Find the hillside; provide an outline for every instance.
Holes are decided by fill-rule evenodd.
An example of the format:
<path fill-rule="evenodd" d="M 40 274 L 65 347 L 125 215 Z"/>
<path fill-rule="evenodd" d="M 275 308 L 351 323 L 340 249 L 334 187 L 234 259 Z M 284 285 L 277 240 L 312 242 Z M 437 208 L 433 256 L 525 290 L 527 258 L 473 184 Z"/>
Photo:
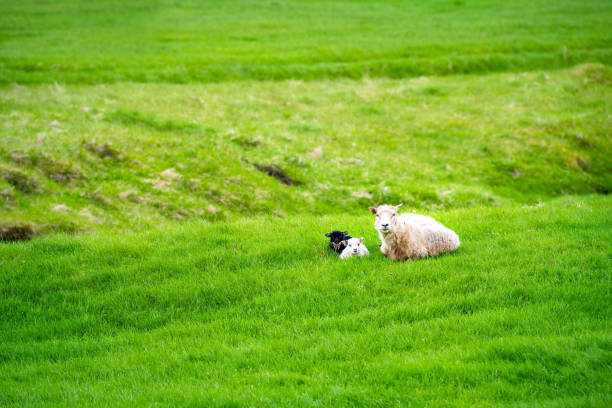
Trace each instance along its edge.
<path fill-rule="evenodd" d="M 565 194 L 609 193 L 612 187 L 611 91 L 612 75 L 608 67 L 592 63 L 563 71 L 457 76 L 443 78 L 381 79 L 303 82 L 244 82 L 201 85 L 148 84 L 11 86 L 0 93 L 4 137 L 0 141 L 0 186 L 3 224 L 29 224 L 35 233 L 145 228 L 190 219 L 223 220 L 245 215 L 327 214 L 359 211 L 373 203 L 394 202 L 425 210 L 471 206 L 531 204 Z"/>

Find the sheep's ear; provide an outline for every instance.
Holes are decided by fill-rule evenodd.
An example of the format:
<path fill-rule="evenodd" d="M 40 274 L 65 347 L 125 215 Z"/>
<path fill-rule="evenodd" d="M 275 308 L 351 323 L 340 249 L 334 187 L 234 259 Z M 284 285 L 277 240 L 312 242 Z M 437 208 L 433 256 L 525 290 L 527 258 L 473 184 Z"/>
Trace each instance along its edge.
<path fill-rule="evenodd" d="M 376 207 L 369 207 L 369 209 L 372 214 L 376 214 L 377 212 L 377 211 Z"/>
<path fill-rule="evenodd" d="M 327 237 L 331 237 L 331 233 L 326 233 L 325 236 Z"/>
<path fill-rule="evenodd" d="M 363 243 L 364 241 L 364 237 L 360 237 L 362 238 L 359 238 L 360 243 Z"/>
<path fill-rule="evenodd" d="M 341 240 L 342 244 L 347 245 L 348 241 L 347 240 L 343 240 L 342 242 Z"/>
<path fill-rule="evenodd" d="M 401 204 L 399 204 L 395 206 L 396 210 L 400 208 L 403 204 L 399 203 Z"/>

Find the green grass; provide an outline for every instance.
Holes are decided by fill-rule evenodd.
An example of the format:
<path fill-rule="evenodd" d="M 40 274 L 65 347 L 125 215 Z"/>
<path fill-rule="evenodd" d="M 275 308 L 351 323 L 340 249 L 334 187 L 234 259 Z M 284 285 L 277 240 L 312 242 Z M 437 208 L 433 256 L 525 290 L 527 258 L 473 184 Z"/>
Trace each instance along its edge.
<path fill-rule="evenodd" d="M 0 189 L 5 197 L 1 219 L 10 223 L 32 223 L 38 232 L 141 228 L 193 218 L 221 220 L 243 215 L 324 214 L 359 211 L 372 203 L 401 202 L 412 208 L 428 209 L 533 203 L 566 194 L 608 193 L 612 188 L 611 90 L 612 75 L 608 66 L 587 64 L 570 70 L 517 74 L 495 74 L 395 80 L 381 79 L 310 82 L 244 82 L 200 85 L 140 84 L 10 87 L 0 94 L 5 137 L 0 140 Z M 257 166 L 278 166 L 296 181 L 291 187 L 259 170 Z M 180 176 L 166 177 L 161 173 L 171 168 Z M 56 205 L 67 205 L 66 212 L 52 211 Z M 312 156 L 315 147 L 322 147 L 322 157 Z"/>
<path fill-rule="evenodd" d="M 0 246 L 0 403 L 4 406 L 417 406 L 491 406 L 604 407 L 612 403 L 611 271 L 612 201 L 608 196 L 564 197 L 542 205 L 509 208 L 465 209 L 436 212 L 436 217 L 459 232 L 463 244 L 455 254 L 415 262 L 395 263 L 379 254 L 372 215 L 241 219 L 230 223 L 193 222 L 180 228 L 125 235 L 96 234 L 73 237 L 62 235 Z M 335 255 L 321 251 L 323 233 L 339 226 L 365 237 L 372 254 L 369 258 L 340 261 Z"/>
<path fill-rule="evenodd" d="M 612 187 L 612 2 L 605 0 L 516 1 L 468 0 L 404 1 L 123 1 L 0 1 L 0 406 L 220 406 L 607 407 L 612 405 L 612 199 L 608 196 Z M 397 264 L 381 256 L 369 204 L 401 203 L 409 210 L 432 215 L 459 233 L 463 245 L 454 254 Z M 323 234 L 337 227 L 365 237 L 372 256 L 343 262 L 325 248 Z"/>
<path fill-rule="evenodd" d="M 0 83 L 103 83 L 119 81 L 186 83 L 241 79 L 306 79 L 373 76 L 394 77 L 559 68 L 586 62 L 612 63 L 612 30 L 609 23 L 612 16 L 612 4 L 606 0 L 525 0 L 504 2 L 489 0 L 383 1 L 232 1 L 220 2 L 193 0 L 178 1 L 170 0 L 123 1 L 25 0 L 0 2 Z"/>

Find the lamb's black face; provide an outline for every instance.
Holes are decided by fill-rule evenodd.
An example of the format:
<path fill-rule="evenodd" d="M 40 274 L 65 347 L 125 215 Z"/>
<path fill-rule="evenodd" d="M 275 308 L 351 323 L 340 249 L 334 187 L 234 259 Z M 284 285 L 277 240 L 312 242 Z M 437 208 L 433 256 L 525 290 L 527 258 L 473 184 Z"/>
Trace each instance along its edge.
<path fill-rule="evenodd" d="M 329 246 L 337 252 L 341 252 L 346 246 L 343 241 L 350 239 L 351 237 L 347 235 L 349 231 L 343 231 L 335 230 L 331 232 L 324 235 L 329 238 L 330 238 L 330 242 Z"/>
<path fill-rule="evenodd" d="M 347 239 L 347 231 L 342 232 L 342 231 L 335 230 L 331 232 L 324 235 L 329 238 L 331 242 L 338 243 L 346 239 Z"/>

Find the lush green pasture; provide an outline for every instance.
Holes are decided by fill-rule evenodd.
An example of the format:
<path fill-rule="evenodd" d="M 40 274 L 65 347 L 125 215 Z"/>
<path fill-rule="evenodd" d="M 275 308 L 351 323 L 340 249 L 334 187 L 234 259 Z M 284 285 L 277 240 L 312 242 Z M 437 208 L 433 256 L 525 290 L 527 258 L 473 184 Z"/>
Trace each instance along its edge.
<path fill-rule="evenodd" d="M 24 0 L 0 1 L 0 83 L 109 82 L 119 81 L 170 82 L 214 81 L 245 78 L 264 79 L 382 76 L 395 77 L 509 70 L 528 70 L 566 67 L 585 62 L 612 63 L 612 3 L 607 0 L 527 0 L 343 1 L 287 1 L 115 0 Z"/>
<path fill-rule="evenodd" d="M 612 2 L 607 0 L 273 1 L 128 1 L 0 0 L 0 406 L 221 406 L 612 407 L 612 132 Z M 380 255 L 369 204 L 403 203 L 408 210 L 431 214 L 459 233 L 463 245 L 456 253 L 415 262 L 394 263 Z M 365 237 L 372 256 L 342 262 L 324 247 L 324 233 L 337 227 Z"/>
<path fill-rule="evenodd" d="M 30 223 L 38 232 L 138 228 L 193 218 L 220 220 L 242 215 L 273 214 L 278 215 L 354 212 L 374 203 L 392 202 L 423 209 L 532 203 L 565 194 L 608 193 L 612 187 L 612 116 L 612 74 L 607 66 L 592 64 L 561 71 L 457 76 L 434 78 L 317 81 L 247 82 L 195 85 L 147 84 L 10 86 L 0 93 L 2 133 L 0 140 L 0 219 L 6 223 Z M 264 166 L 283 171 L 293 180 L 290 186 L 267 174 Z"/>
<path fill-rule="evenodd" d="M 478 208 L 436 212 L 436 217 L 458 232 L 463 244 L 455 254 L 415 262 L 393 263 L 379 253 L 371 214 L 327 217 L 252 218 L 226 223 L 195 222 L 176 229 L 124 235 L 94 234 L 74 237 L 62 235 L 0 246 L 0 403 L 4 406 L 407 406 L 497 406 L 604 407 L 612 404 L 612 356 L 610 272 L 612 268 L 612 199 L 600 196 L 565 197 L 542 205 L 507 208 Z M 364 235 L 372 254 L 369 258 L 343 261 L 320 248 L 324 232 L 332 228 L 347 228 L 356 235 Z"/>

